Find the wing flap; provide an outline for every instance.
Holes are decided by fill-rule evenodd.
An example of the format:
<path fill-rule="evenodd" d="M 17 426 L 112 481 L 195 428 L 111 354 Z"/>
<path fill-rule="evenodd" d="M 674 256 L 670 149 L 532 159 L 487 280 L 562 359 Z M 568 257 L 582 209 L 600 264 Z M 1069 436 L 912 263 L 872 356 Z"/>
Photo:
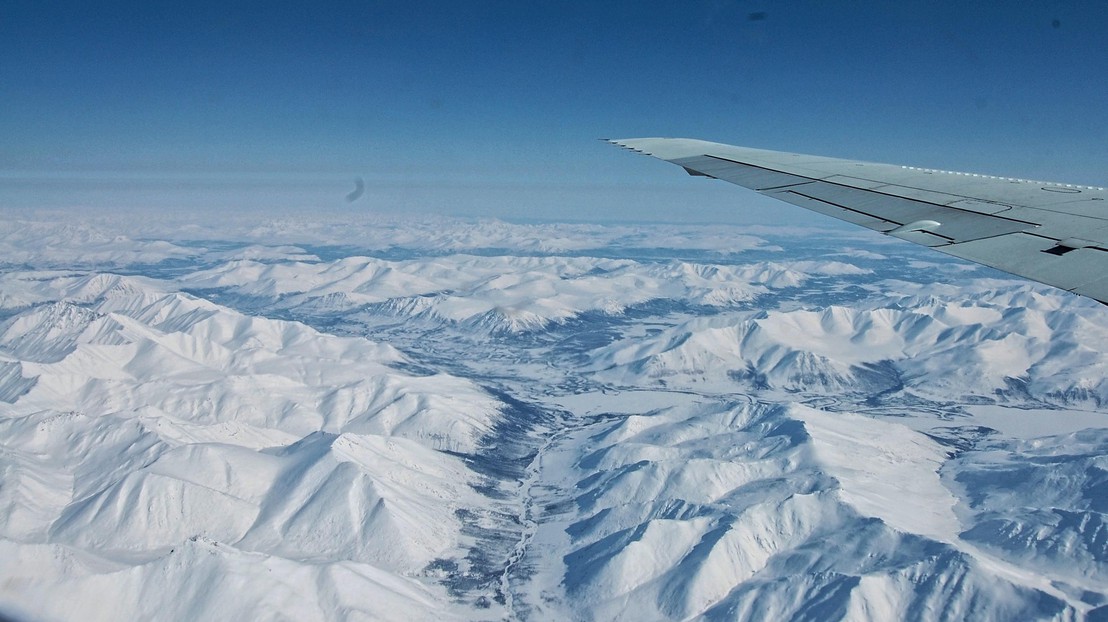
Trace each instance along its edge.
<path fill-rule="evenodd" d="M 1095 247 L 1080 248 L 1061 254 L 1046 252 L 1057 245 L 1055 241 L 1033 235 L 1015 234 L 941 247 L 936 249 L 945 253 L 1084 295 L 1108 303 L 1108 251 Z"/>

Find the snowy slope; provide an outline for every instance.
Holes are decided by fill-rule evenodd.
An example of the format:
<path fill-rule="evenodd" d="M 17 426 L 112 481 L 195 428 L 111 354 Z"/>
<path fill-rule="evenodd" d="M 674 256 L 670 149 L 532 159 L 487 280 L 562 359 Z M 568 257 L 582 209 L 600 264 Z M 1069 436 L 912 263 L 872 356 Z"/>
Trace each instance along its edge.
<path fill-rule="evenodd" d="M 182 277 L 182 286 L 195 290 L 225 290 L 237 295 L 271 300 L 273 308 L 290 309 L 303 313 L 346 312 L 373 304 L 373 311 L 436 318 L 453 323 L 511 332 L 541 329 L 552 322 L 561 322 L 586 312 L 619 313 L 626 307 L 654 300 L 679 300 L 685 304 L 726 306 L 748 301 L 772 288 L 796 287 L 815 275 L 865 274 L 866 270 L 841 262 L 758 263 L 738 266 L 718 266 L 681 262 L 653 263 L 592 258 L 536 257 L 487 257 L 462 255 L 403 261 L 353 257 L 332 262 L 267 264 L 253 261 L 238 261 Z"/>
<path fill-rule="evenodd" d="M 64 222 L 71 219 L 70 215 L 55 214 L 52 219 L 23 221 L 6 218 L 0 221 L 0 265 L 33 265 L 37 267 L 57 266 L 72 267 L 96 267 L 123 266 L 131 264 L 153 264 L 169 259 L 194 257 L 198 252 L 163 239 L 149 240 L 138 240 L 118 232 L 114 228 L 87 222 Z"/>
<path fill-rule="evenodd" d="M 468 381 L 444 375 L 415 377 L 388 366 L 404 360 L 393 348 L 359 339 L 329 337 L 300 324 L 246 316 L 188 296 L 150 288 L 140 280 L 117 277 L 44 277 L 29 274 L 10 295 L 33 305 L 0 324 L 0 355 L 18 372 L 6 374 L 0 433 L 5 448 L 0 461 L 0 541 L 6 550 L 4 601 L 52 616 L 109 619 L 144 617 L 180 599 L 173 594 L 189 585 L 196 598 L 172 605 L 184 617 L 220 611 L 270 610 L 267 592 L 299 577 L 316 577 L 298 606 L 305 617 L 330 617 L 343 610 L 341 594 L 374 589 L 419 617 L 442 613 L 442 592 L 417 579 L 425 566 L 463 545 L 455 509 L 485 503 L 470 485 L 474 476 L 461 459 L 439 450 L 473 452 L 496 418 L 499 402 Z M 43 572 L 90 599 L 105 589 L 122 590 L 118 604 L 89 613 L 81 598 L 52 600 Z M 243 575 L 244 587 L 211 601 L 204 584 L 226 574 Z M 357 608 L 382 616 L 389 612 L 358 598 Z M 51 292 L 67 299 L 50 303 Z"/>
<path fill-rule="evenodd" d="M 1098 407 L 1108 403 L 1108 354 L 1100 346 L 1108 341 L 1108 313 L 1096 307 L 1060 305 L 1058 296 L 1045 296 L 1018 287 L 982 292 L 967 301 L 890 295 L 864 306 L 779 310 L 695 318 L 651 337 L 627 339 L 595 353 L 592 366 L 613 382 L 635 385 L 662 383 L 681 386 L 711 385 L 722 391 L 756 388 L 770 388 L 798 392 L 870 395 L 905 392 L 938 400 L 974 397 L 1012 401 L 1031 399 L 1054 404 Z"/>
<path fill-rule="evenodd" d="M 536 540 L 549 548 L 533 562 L 544 582 L 530 591 L 533 610 L 597 619 L 705 618 L 710 619 L 1066 619 L 1108 604 L 1102 578 L 1108 564 L 1105 542 L 1106 440 L 1102 429 L 1010 442 L 987 427 L 911 424 L 932 434 L 843 412 L 829 413 L 801 407 L 745 406 L 708 424 L 703 407 L 620 412 L 623 402 L 606 397 L 598 402 L 616 410 L 574 434 L 553 457 L 571 472 L 538 488 L 576 495 L 574 506 L 547 504 Z M 628 390 L 661 386 L 710 395 L 753 390 L 780 400 L 780 388 L 837 403 L 884 401 L 887 413 L 910 418 L 920 397 L 950 404 L 952 400 L 1048 403 L 1097 408 L 1104 403 L 1106 324 L 1101 308 L 1017 288 L 983 289 L 972 299 L 889 293 L 886 283 L 881 297 L 864 305 L 735 313 L 688 320 L 654 333 L 634 333 L 592 354 L 597 376 Z M 551 549 L 563 551 L 563 564 L 550 564 Z M 758 523 L 745 522 L 774 500 Z M 1108 426 L 1103 412 L 1087 422 Z M 788 457 L 767 467 L 767 457 L 782 454 Z M 791 506 L 808 499 L 802 515 Z M 588 404 L 582 395 L 569 404 Z"/>
<path fill-rule="evenodd" d="M 203 619 L 551 619 L 1096 620 L 1108 613 L 1108 384 L 1108 311 L 1064 293 L 1018 282 L 872 238 L 802 237 L 802 232 L 671 226 L 518 225 L 494 222 L 392 221 L 369 217 L 231 214 L 218 225 L 162 219 L 8 223 L 5 240 L 21 259 L 0 266 L 0 615 L 29 620 Z"/>
<path fill-rule="evenodd" d="M 964 533 L 957 507 L 964 502 L 942 480 L 947 447 L 900 424 L 794 406 L 691 400 L 687 404 L 644 413 L 613 414 L 578 429 L 545 456 L 552 476 L 539 482 L 541 513 L 529 563 L 535 578 L 524 588 L 530 610 L 537 618 L 612 619 L 991 619 L 1067 619 L 1091 606 L 1043 578 L 1024 569 L 1004 554 L 985 553 L 968 539 L 989 524 Z M 1095 577 L 1069 572 L 1081 588 L 1102 594 Z M 1102 572 L 1107 561 L 1099 551 L 1086 556 L 1097 569 Z M 966 464 L 981 464 L 978 455 L 965 455 Z M 569 503 L 547 503 L 567 494 Z"/>

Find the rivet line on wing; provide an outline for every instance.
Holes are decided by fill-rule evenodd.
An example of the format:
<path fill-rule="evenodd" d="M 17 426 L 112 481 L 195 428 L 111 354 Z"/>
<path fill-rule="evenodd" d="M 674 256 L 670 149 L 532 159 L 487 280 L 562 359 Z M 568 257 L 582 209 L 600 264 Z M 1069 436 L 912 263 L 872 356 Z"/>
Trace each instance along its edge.
<path fill-rule="evenodd" d="M 1017 178 L 1005 177 L 982 174 L 967 173 L 937 169 L 909 166 L 901 166 L 902 169 L 907 170 L 971 177 L 1031 184 L 1054 187 L 1091 190 L 1106 191 L 1103 187 L 1088 186 L 1072 184 L 1065 184 L 1053 182 L 1047 182 Z"/>

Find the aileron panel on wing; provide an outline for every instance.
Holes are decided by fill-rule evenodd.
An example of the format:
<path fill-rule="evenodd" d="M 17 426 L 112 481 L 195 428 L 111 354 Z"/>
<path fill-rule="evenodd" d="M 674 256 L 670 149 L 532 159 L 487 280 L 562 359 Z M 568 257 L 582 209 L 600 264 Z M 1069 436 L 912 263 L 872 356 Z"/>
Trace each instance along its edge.
<path fill-rule="evenodd" d="M 700 156 L 672 161 L 688 170 L 697 171 L 704 175 L 739 185 L 751 189 L 759 191 L 770 188 L 774 188 L 810 182 L 811 179 L 790 174 L 766 168 L 741 163 L 710 156 Z"/>

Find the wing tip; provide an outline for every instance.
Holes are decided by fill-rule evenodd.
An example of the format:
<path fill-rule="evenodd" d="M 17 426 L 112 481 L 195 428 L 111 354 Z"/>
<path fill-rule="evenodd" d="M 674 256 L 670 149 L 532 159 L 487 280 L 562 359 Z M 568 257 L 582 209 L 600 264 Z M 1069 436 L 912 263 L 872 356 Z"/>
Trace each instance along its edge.
<path fill-rule="evenodd" d="M 720 145 L 696 139 L 663 137 L 650 137 L 648 138 L 635 138 L 605 139 L 610 143 L 634 152 L 647 155 L 668 161 L 703 154 Z"/>
<path fill-rule="evenodd" d="M 648 141 L 658 140 L 660 139 L 614 139 L 606 138 L 602 140 L 621 148 L 637 153 L 648 155 L 653 155 L 653 154 L 639 146 Z"/>

